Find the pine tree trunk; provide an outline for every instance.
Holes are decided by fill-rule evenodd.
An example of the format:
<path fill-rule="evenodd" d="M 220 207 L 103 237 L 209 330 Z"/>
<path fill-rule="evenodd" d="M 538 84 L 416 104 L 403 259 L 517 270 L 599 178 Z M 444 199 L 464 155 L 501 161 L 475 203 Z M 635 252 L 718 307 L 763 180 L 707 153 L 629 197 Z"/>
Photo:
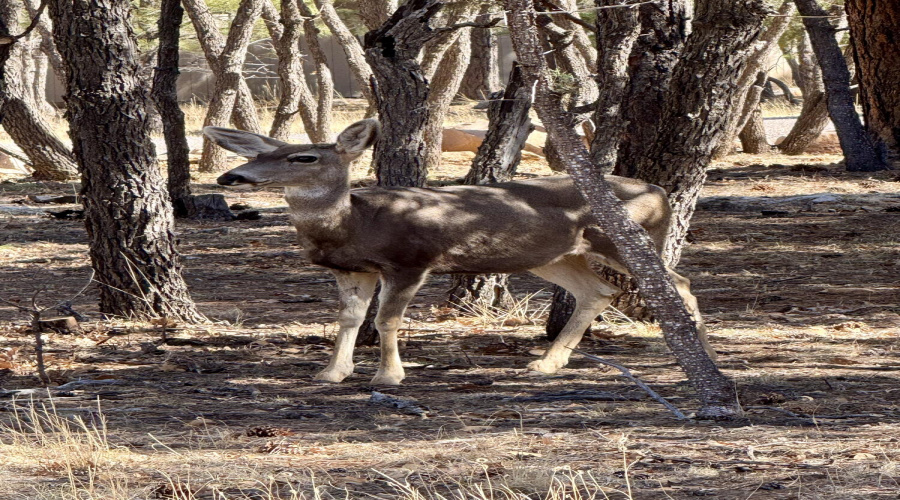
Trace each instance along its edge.
<path fill-rule="evenodd" d="M 104 313 L 136 318 L 165 317 L 183 321 L 198 321 L 204 319 L 196 310 L 181 275 L 182 266 L 175 245 L 172 211 L 148 130 L 149 91 L 138 74 L 138 48 L 128 21 L 131 4 L 128 0 L 50 0 L 49 6 L 55 40 L 67 69 L 66 98 L 71 137 L 82 178 L 82 192 L 91 259 L 100 293 L 100 310 Z"/>
<path fill-rule="evenodd" d="M 274 33 L 270 30 L 277 58 L 277 71 L 281 84 L 281 93 L 269 135 L 277 139 L 287 140 L 295 115 L 299 114 L 308 133 L 316 128 L 316 102 L 305 80 L 303 68 L 303 56 L 300 49 L 300 40 L 303 33 L 302 26 L 304 22 L 296 1 L 284 0 L 281 4 L 281 15 L 280 20 L 282 27 Z"/>
<path fill-rule="evenodd" d="M 363 48 L 357 39 L 340 18 L 331 0 L 315 0 L 321 18 L 339 43 L 345 54 L 351 73 L 358 84 L 361 92 L 369 103 L 370 109 L 375 107 L 375 94 L 371 87 L 371 82 L 373 71 L 369 66 L 372 61 L 367 62 L 368 56 L 364 54 Z"/>
<path fill-rule="evenodd" d="M 2 105 L 2 126 L 30 161 L 34 178 L 44 180 L 69 180 L 77 177 L 78 171 L 74 156 L 56 136 L 36 105 L 26 82 L 22 63 L 26 40 L 20 40 L 12 44 L 3 44 L 10 49 L 8 59 L 5 64 L 4 81 L 5 90 Z M 0 15 L 6 25 L 19 27 L 19 10 L 13 2 L 6 2 L 0 8 Z"/>
<path fill-rule="evenodd" d="M 757 104 L 751 113 L 739 136 L 743 153 L 750 154 L 759 154 L 771 152 L 771 148 L 766 135 L 761 109 L 757 99 Z"/>
<path fill-rule="evenodd" d="M 696 324 L 684 305 L 646 233 L 640 226 L 629 218 L 624 207 L 589 159 L 589 154 L 566 118 L 558 94 L 552 93 L 535 24 L 535 14 L 531 0 L 505 0 L 512 40 L 527 83 L 537 82 L 535 93 L 535 108 L 561 154 L 576 185 L 586 199 L 602 231 L 610 237 L 629 269 L 638 280 L 641 290 L 660 322 L 667 343 L 699 395 L 703 406 L 698 414 L 705 417 L 726 418 L 736 415 L 739 411 L 733 385 L 717 368 L 704 349 L 699 339 Z M 765 10 L 760 4 L 757 8 L 738 13 L 757 17 L 760 24 Z M 702 20 L 703 6 L 699 9 Z"/>
<path fill-rule="evenodd" d="M 492 29 L 472 29 L 471 34 L 471 52 L 469 64 L 460 87 L 460 93 L 468 98 L 479 100 L 485 99 L 493 92 L 501 88 L 499 76 L 499 59 L 497 39 Z M 492 5 L 486 3 L 474 21 L 479 24 L 487 24 L 492 18 L 491 11 Z"/>
<path fill-rule="evenodd" d="M 751 113 L 758 108 L 759 96 L 754 99 L 748 98 L 754 83 L 778 46 L 778 42 L 790 24 L 794 10 L 794 6 L 791 0 L 787 0 L 780 8 L 777 15 L 764 29 L 759 38 L 753 45 L 752 53 L 748 57 L 747 66 L 737 83 L 739 88 L 733 105 L 735 110 L 740 111 L 731 114 L 723 137 L 713 154 L 713 158 L 720 158 L 734 151 L 734 143 Z M 762 85 L 767 84 L 764 79 Z"/>
<path fill-rule="evenodd" d="M 226 43 L 226 39 L 221 34 L 214 18 L 203 0 L 183 0 L 183 6 L 190 18 L 199 42 L 211 70 L 218 80 L 221 69 L 221 60 Z M 245 80 L 241 78 L 239 84 L 238 92 L 235 99 L 231 116 L 232 121 L 237 128 L 259 134 L 262 130 L 254 101 Z"/>
<path fill-rule="evenodd" d="M 531 107 L 531 89 L 524 86 L 520 67 L 514 63 L 505 91 L 492 94 L 487 113 L 489 121 L 488 129 L 484 139 L 477 151 L 471 167 L 465 178 L 465 183 L 470 185 L 487 184 L 512 180 L 521 157 L 521 152 L 529 135 L 534 128 L 529 117 L 529 111 Z M 500 274 L 480 275 L 460 275 L 453 275 L 451 288 L 448 294 L 448 302 L 459 308 L 478 300 L 499 308 L 504 307 L 509 302 L 508 276 Z"/>
<path fill-rule="evenodd" d="M 617 164 L 614 173 L 628 177 L 636 177 L 639 159 L 645 155 L 648 145 L 653 144 L 662 113 L 664 100 L 668 92 L 674 68 L 682 51 L 687 36 L 686 27 L 688 23 L 685 0 L 673 0 L 665 2 L 640 5 L 641 32 L 633 50 L 633 55 L 629 60 L 629 78 L 622 103 L 622 119 L 627 125 L 619 150 Z"/>
<path fill-rule="evenodd" d="M 888 0 L 846 0 L 845 4 L 851 34 L 850 38 L 856 63 L 861 102 L 865 119 L 866 128 L 879 137 L 895 150 L 900 150 L 900 88 L 897 84 L 900 80 L 900 39 L 898 33 L 900 29 L 900 3 Z"/>
<path fill-rule="evenodd" d="M 357 3 L 358 13 L 369 30 L 374 30 L 380 27 L 394 12 L 397 8 L 397 0 L 368 0 Z"/>
<path fill-rule="evenodd" d="M 437 73 L 429 83 L 430 87 L 426 103 L 430 110 L 428 120 L 425 125 L 424 138 L 426 144 L 425 159 L 426 168 L 430 170 L 438 168 L 441 162 L 442 146 L 442 138 L 445 118 L 452 102 L 458 91 L 468 64 L 471 51 L 470 42 L 470 33 L 473 28 L 461 28 L 459 32 L 455 43 L 445 52 L 438 69 Z"/>
<path fill-rule="evenodd" d="M 179 70 L 179 37 L 183 14 L 180 0 L 162 0 L 158 22 L 159 40 L 157 63 L 151 95 L 162 118 L 167 151 L 168 191 L 176 217 L 188 217 L 188 202 L 191 197 L 189 151 L 185 130 L 184 115 L 178 104 L 176 86 Z"/>
<path fill-rule="evenodd" d="M 331 71 L 324 52 L 319 41 L 320 33 L 316 25 L 316 20 L 310 8 L 303 2 L 297 2 L 304 19 L 304 33 L 306 43 L 315 66 L 317 96 L 316 105 L 316 117 L 315 126 L 312 130 L 306 129 L 311 141 L 315 143 L 326 143 L 332 141 L 331 124 L 334 88 Z"/>
<path fill-rule="evenodd" d="M 739 91 L 737 84 L 753 52 L 753 44 L 759 37 L 768 9 L 760 0 L 746 0 L 736 3 L 724 0 L 699 0 L 695 5 L 693 31 L 685 44 L 682 55 L 674 69 L 657 127 L 655 139 L 638 160 L 637 177 L 667 189 L 673 209 L 673 222 L 663 253 L 665 261 L 672 267 L 678 262 L 698 196 L 706 177 L 706 170 L 714 150 L 725 136 L 734 109 L 733 104 Z M 683 89 L 698 89 L 688 93 Z"/>
<path fill-rule="evenodd" d="M 242 69 L 254 24 L 261 12 L 262 0 L 242 0 L 230 27 L 227 39 L 218 59 L 214 92 L 208 106 L 204 126 L 227 126 L 231 115 L 235 108 L 243 80 Z M 220 170 L 225 164 L 226 151 L 204 136 L 203 143 L 203 151 L 198 169 L 202 172 L 212 172 Z"/>
<path fill-rule="evenodd" d="M 429 87 L 417 58 L 425 44 L 437 35 L 432 24 L 434 16 L 443 4 L 437 0 L 409 0 L 382 27 L 365 34 L 365 57 L 372 72 L 372 85 L 382 131 L 376 143 L 373 158 L 378 186 L 424 186 L 427 178 L 427 166 L 424 160 L 425 151 L 424 132 L 431 110 L 425 105 L 428 99 Z M 379 336 L 373 322 L 379 302 L 377 294 L 371 302 L 364 322 L 359 331 L 356 345 L 373 345 Z"/>
<path fill-rule="evenodd" d="M 825 86 L 828 111 L 837 133 L 848 171 L 877 171 L 889 168 L 884 155 L 883 145 L 875 141 L 865 130 L 856 112 L 850 87 L 850 72 L 835 38 L 835 28 L 828 22 L 827 13 L 815 0 L 795 0 L 799 12 L 803 17 L 804 26 L 809 34 L 812 46 L 820 65 Z"/>

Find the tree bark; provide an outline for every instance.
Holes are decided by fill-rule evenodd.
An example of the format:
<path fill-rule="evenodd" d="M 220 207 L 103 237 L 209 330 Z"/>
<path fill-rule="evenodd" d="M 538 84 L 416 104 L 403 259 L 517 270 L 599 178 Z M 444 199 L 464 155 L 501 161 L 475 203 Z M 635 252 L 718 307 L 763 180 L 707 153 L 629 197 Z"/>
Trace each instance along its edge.
<path fill-rule="evenodd" d="M 758 109 L 759 96 L 757 96 L 754 103 L 748 96 L 760 72 L 778 47 L 778 42 L 790 24 L 794 8 L 792 1 L 788 0 L 782 4 L 778 11 L 778 15 L 765 27 L 759 38 L 753 45 L 752 51 L 748 58 L 747 66 L 737 83 L 738 89 L 733 107 L 740 112 L 732 113 L 728 121 L 725 133 L 713 155 L 714 158 L 720 158 L 732 152 L 734 148 L 734 143 L 751 113 Z"/>
<path fill-rule="evenodd" d="M 850 87 L 850 72 L 835 38 L 835 28 L 828 22 L 827 13 L 815 0 L 795 0 L 799 12 L 803 17 L 804 26 L 809 34 L 812 46 L 820 65 L 826 92 L 826 99 L 829 115 L 834 124 L 845 159 L 846 169 L 850 171 L 875 171 L 888 169 L 883 145 L 874 140 L 865 130 L 856 112 Z"/>
<path fill-rule="evenodd" d="M 374 30 L 380 27 L 397 9 L 397 0 L 367 0 L 357 3 L 358 13 L 369 30 Z"/>
<path fill-rule="evenodd" d="M 471 40 L 471 52 L 469 60 L 469 64 L 460 87 L 460 93 L 466 97 L 472 99 L 481 100 L 501 88 L 499 76 L 499 57 L 497 39 L 492 29 L 473 29 L 470 34 Z M 486 24 L 492 20 L 492 4 L 484 4 L 481 11 L 474 21 L 479 24 Z"/>
<path fill-rule="evenodd" d="M 627 125 L 621 142 L 615 174 L 629 177 L 637 177 L 637 167 L 640 160 L 646 153 L 648 146 L 654 142 L 674 68 L 682 51 L 687 35 L 686 28 L 688 24 L 686 6 L 687 0 L 671 0 L 666 2 L 639 5 L 641 32 L 629 60 L 629 78 L 622 104 L 622 119 Z"/>
<path fill-rule="evenodd" d="M 738 136 L 741 142 L 742 152 L 748 154 L 758 154 L 770 152 L 771 148 L 768 142 L 765 129 L 760 106 L 760 97 L 763 86 L 768 78 L 765 71 L 760 71 L 758 75 L 755 83 L 748 93 L 746 99 L 745 110 L 750 107 L 749 111 L 745 111 L 746 117 L 744 122 L 738 125 L 742 129 Z"/>
<path fill-rule="evenodd" d="M 358 83 L 361 92 L 372 109 L 375 105 L 375 94 L 371 88 L 372 70 L 367 63 L 368 56 L 364 54 L 363 48 L 357 39 L 339 17 L 332 0 L 315 0 L 323 21 L 337 40 L 345 54 L 351 73 Z"/>
<path fill-rule="evenodd" d="M 612 8 L 598 10 L 596 21 L 599 59 L 596 80 L 597 86 L 600 91 L 593 117 L 595 132 L 591 145 L 591 159 L 595 167 L 602 173 L 612 173 L 617 163 L 618 152 L 627 123 L 622 120 L 623 100 L 628 84 L 628 62 L 641 30 L 638 8 Z M 555 339 L 574 312 L 575 297 L 557 285 L 554 289 L 553 300 L 546 328 L 548 339 Z M 640 303 L 637 288 L 629 277 L 609 269 L 606 273 L 623 284 L 631 285 L 624 288 L 628 302 Z M 596 5 L 606 7 L 617 4 L 601 0 Z M 619 304 L 612 305 L 618 308 Z"/>
<path fill-rule="evenodd" d="M 660 322 L 667 343 L 700 396 L 703 406 L 698 415 L 709 417 L 732 417 L 739 412 L 734 389 L 731 382 L 717 368 L 704 349 L 698 337 L 697 326 L 685 307 L 661 260 L 655 252 L 647 234 L 640 226 L 629 218 L 623 205 L 616 197 L 598 170 L 590 161 L 588 152 L 564 115 L 559 96 L 552 93 L 535 24 L 535 14 L 531 0 L 505 0 L 512 40 L 527 82 L 536 82 L 535 108 L 561 154 L 575 183 L 587 201 L 601 229 L 610 237 L 629 269 L 638 280 L 641 290 Z"/>
<path fill-rule="evenodd" d="M 91 259 L 100 293 L 100 310 L 104 313 L 136 318 L 165 317 L 181 321 L 199 321 L 204 319 L 196 310 L 181 275 L 182 265 L 176 249 L 171 208 L 148 129 L 149 91 L 138 74 L 137 45 L 128 19 L 131 5 L 128 0 L 50 0 L 49 5 L 55 40 L 67 69 L 66 98 L 71 137 L 82 178 L 82 192 Z"/>
<path fill-rule="evenodd" d="M 277 71 L 281 84 L 281 94 L 269 135 L 280 140 L 287 140 L 295 116 L 299 114 L 306 130 L 310 131 L 316 129 L 316 102 L 305 80 L 303 68 L 302 54 L 300 50 L 300 40 L 303 33 L 302 27 L 303 21 L 297 2 L 293 0 L 281 0 L 281 26 L 278 30 L 270 30 L 277 57 Z"/>
<path fill-rule="evenodd" d="M 74 156 L 69 150 L 55 135 L 35 103 L 23 73 L 24 69 L 22 63 L 25 50 L 25 40 L 23 39 L 7 45 L 10 51 L 5 65 L 4 80 L 5 91 L 2 102 L 3 127 L 19 148 L 23 151 L 30 161 L 34 178 L 44 180 L 67 180 L 76 178 L 78 174 Z M 13 2 L 5 2 L 0 8 L 0 15 L 7 26 L 18 26 L 19 15 L 21 6 Z"/>
<path fill-rule="evenodd" d="M 724 0 L 698 0 L 695 5 L 693 30 L 684 47 L 682 55 L 674 69 L 657 127 L 654 141 L 638 160 L 637 177 L 667 189 L 673 208 L 673 224 L 663 252 L 664 261 L 673 267 L 678 261 L 700 190 L 706 177 L 706 169 L 715 148 L 726 134 L 738 88 L 737 83 L 747 66 L 748 58 L 753 52 L 753 44 L 759 37 L 768 8 L 761 0 L 747 0 L 736 3 Z"/>
<path fill-rule="evenodd" d="M 48 16 L 44 15 L 39 18 L 36 30 L 40 38 L 40 49 L 47 57 L 51 67 L 56 77 L 63 83 L 66 79 L 64 65 L 60 55 L 56 48 L 53 38 L 52 31 L 52 26 Z M 35 18 L 40 4 L 40 0 L 26 0 L 25 5 L 30 17 Z"/>
<path fill-rule="evenodd" d="M 887 0 L 846 0 L 845 4 L 851 35 L 850 39 L 856 64 L 856 73 L 859 81 L 860 95 L 867 130 L 875 134 L 888 145 L 896 150 L 900 149 L 900 88 L 896 85 L 900 80 L 900 19 L 900 3 Z"/>
<path fill-rule="evenodd" d="M 365 41 L 365 55 L 373 73 L 376 102 L 383 130 L 376 143 L 373 160 L 379 185 L 392 186 L 424 186 L 427 178 L 426 150 L 424 130 L 432 110 L 426 105 L 430 87 L 422 72 L 417 57 L 425 44 L 441 32 L 432 26 L 433 18 L 443 4 L 436 0 L 411 0 L 405 4 L 381 27 L 366 34 Z"/>
<path fill-rule="evenodd" d="M 505 91 L 492 94 L 488 109 L 489 126 L 484 139 L 477 151 L 471 167 L 465 178 L 465 184 L 474 185 L 508 181 L 512 179 L 521 158 L 521 152 L 529 135 L 534 128 L 529 117 L 529 111 L 531 107 L 531 88 L 525 87 L 522 77 L 521 69 L 514 63 Z M 459 274 L 452 277 L 452 284 L 448 296 L 448 302 L 458 308 L 479 300 L 498 308 L 504 306 L 508 300 L 509 294 L 507 288 L 508 276 L 501 274 L 479 275 L 465 275 Z"/>
<path fill-rule="evenodd" d="M 470 41 L 470 32 L 473 28 L 461 28 L 455 43 L 445 52 L 438 69 L 437 73 L 430 82 L 430 88 L 426 101 L 426 105 L 430 110 L 429 116 L 425 125 L 424 138 L 426 145 L 424 162 L 428 170 L 440 167 L 442 150 L 442 137 L 445 119 L 453 99 L 457 94 L 468 64 L 471 52 Z"/>
<path fill-rule="evenodd" d="M 539 28 L 545 35 L 553 50 L 553 54 L 558 70 L 571 75 L 574 86 L 571 90 L 571 96 L 568 103 L 569 109 L 595 102 L 599 95 L 597 83 L 593 77 L 593 72 L 582 55 L 573 43 L 574 36 L 572 32 L 564 29 L 553 21 L 553 17 L 545 14 L 537 18 Z M 590 117 L 588 112 L 576 113 L 575 122 L 576 126 Z M 563 90 L 568 93 L 570 89 Z"/>
<path fill-rule="evenodd" d="M 180 28 L 184 13 L 179 0 L 162 0 L 158 22 L 159 38 L 158 54 L 151 95 L 162 118 L 167 151 L 168 191 L 176 217 L 189 217 L 188 209 L 191 196 L 190 177 L 189 147 L 186 138 L 184 115 L 178 104 L 176 86 L 179 70 L 179 42 Z"/>
<path fill-rule="evenodd" d="M 203 126 L 227 126 L 237 101 L 243 80 L 242 69 L 254 23 L 260 14 L 263 0 L 242 0 L 230 27 L 227 39 L 218 59 L 214 92 L 208 106 Z M 202 172 L 213 172 L 221 169 L 225 163 L 226 151 L 204 135 L 203 144 L 203 151 L 198 169 Z"/>
<path fill-rule="evenodd" d="M 297 3 L 304 17 L 303 23 L 305 39 L 315 66 L 317 95 L 316 106 L 316 120 L 314 130 L 306 129 L 312 143 L 324 143 L 331 142 L 332 137 L 331 130 L 331 122 L 334 88 L 331 71 L 324 52 L 319 41 L 319 30 L 315 25 L 315 18 L 310 8 L 302 0 Z"/>
<path fill-rule="evenodd" d="M 221 60 L 226 43 L 226 39 L 221 34 L 214 18 L 203 0 L 183 0 L 183 6 L 190 18 L 210 69 L 218 80 L 221 69 Z M 239 84 L 239 89 L 231 116 L 234 124 L 237 128 L 260 134 L 262 129 L 259 120 L 254 101 L 245 80 L 241 78 Z"/>

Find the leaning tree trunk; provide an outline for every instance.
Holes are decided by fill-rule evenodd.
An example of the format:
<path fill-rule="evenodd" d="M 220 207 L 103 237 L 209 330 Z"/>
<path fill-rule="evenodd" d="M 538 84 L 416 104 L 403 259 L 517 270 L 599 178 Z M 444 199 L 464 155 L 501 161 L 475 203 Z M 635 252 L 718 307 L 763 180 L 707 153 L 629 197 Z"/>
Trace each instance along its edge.
<path fill-rule="evenodd" d="M 698 0 L 695 5 L 694 28 L 684 47 L 682 56 L 675 68 L 659 119 L 654 141 L 638 161 L 637 177 L 662 187 L 668 192 L 673 209 L 672 227 L 663 252 L 664 260 L 671 266 L 678 262 L 698 196 L 706 177 L 706 169 L 715 149 L 726 133 L 731 114 L 735 112 L 732 105 L 739 90 L 737 84 L 753 51 L 752 45 L 759 37 L 768 9 L 762 0 L 746 0 L 736 3 L 724 0 Z"/>
<path fill-rule="evenodd" d="M 430 88 L 426 103 L 429 108 L 429 117 L 426 123 L 423 137 L 426 143 L 425 160 L 426 168 L 430 170 L 438 168 L 441 162 L 442 146 L 442 137 L 445 119 L 453 99 L 457 93 L 469 62 L 470 50 L 470 34 L 471 28 L 464 28 L 459 30 L 458 36 L 455 43 L 445 52 L 434 78 L 429 82 Z"/>
<path fill-rule="evenodd" d="M 128 22 L 131 4 L 128 0 L 49 0 L 55 41 L 66 66 L 66 99 L 71 136 L 82 179 L 82 192 L 91 260 L 100 291 L 100 310 L 104 313 L 136 318 L 165 317 L 177 320 L 198 321 L 203 319 L 196 309 L 181 275 L 181 260 L 176 250 L 173 219 L 164 181 L 159 171 L 149 129 L 147 108 L 151 106 L 148 89 L 138 74 L 138 46 Z"/>
<path fill-rule="evenodd" d="M 499 59 L 497 37 L 491 29 L 473 29 L 471 33 L 471 52 L 467 69 L 460 87 L 460 93 L 468 98 L 480 100 L 486 98 L 501 87 L 499 76 Z M 479 24 L 488 24 L 492 18 L 491 10 L 492 4 L 484 4 L 480 13 L 476 18 L 475 22 Z"/>
<path fill-rule="evenodd" d="M 4 76 L 6 90 L 2 104 L 3 127 L 17 145 L 27 156 L 33 170 L 33 178 L 45 180 L 69 180 L 77 177 L 78 171 L 74 156 L 69 150 L 53 133 L 31 96 L 23 72 L 23 52 L 25 48 L 24 39 L 8 45 L 10 49 L 10 55 L 7 61 Z M 0 15 L 7 26 L 18 26 L 20 7 L 13 2 L 4 2 L 0 8 Z"/>
<path fill-rule="evenodd" d="M 699 339 L 696 323 L 686 309 L 661 260 L 655 252 L 647 234 L 640 226 L 629 218 L 625 209 L 589 158 L 589 154 L 564 113 L 558 94 L 552 92 L 535 23 L 535 14 L 531 0 L 505 0 L 512 41 L 528 84 L 536 81 L 535 108 L 561 154 L 576 185 L 586 199 L 601 230 L 610 237 L 626 265 L 638 280 L 641 290 L 659 320 L 667 343 L 699 395 L 703 405 L 698 414 L 707 417 L 731 417 L 739 413 L 733 384 L 717 368 L 704 349 Z"/>
<path fill-rule="evenodd" d="M 394 12 L 397 8 L 397 0 L 368 0 L 357 3 L 358 13 L 363 20 L 366 27 L 370 30 L 374 30 L 380 27 Z"/>
<path fill-rule="evenodd" d="M 301 0 L 298 5 L 304 18 L 304 33 L 306 43 L 315 66 L 317 95 L 316 106 L 316 119 L 315 126 L 312 130 L 306 129 L 311 141 L 315 143 L 324 143 L 331 142 L 332 137 L 331 130 L 331 123 L 334 88 L 331 70 L 328 65 L 327 59 L 319 41 L 320 30 L 315 25 L 316 20 L 311 9 Z"/>
<path fill-rule="evenodd" d="M 36 30 L 40 38 L 40 49 L 47 57 L 54 74 L 60 82 L 64 82 L 66 78 L 65 75 L 63 62 L 53 40 L 52 27 L 48 17 L 45 15 L 39 17 Z M 40 0 L 26 0 L 25 5 L 28 11 L 30 17 L 34 18 L 41 3 Z"/>
<path fill-rule="evenodd" d="M 471 167 L 465 178 L 465 183 L 469 185 L 489 184 L 511 180 L 521 159 L 521 153 L 529 135 L 534 128 L 529 117 L 529 111 L 531 107 L 531 88 L 525 87 L 520 68 L 514 64 L 505 91 L 491 94 L 488 112 L 489 125 L 484 139 L 477 151 Z M 452 284 L 448 296 L 448 302 L 455 307 L 465 309 L 469 303 L 480 301 L 493 307 L 503 307 L 508 301 L 509 294 L 507 289 L 508 275 L 501 274 L 475 275 L 456 274 L 452 278 Z"/>
<path fill-rule="evenodd" d="M 803 17 L 804 26 L 809 34 L 812 46 L 820 65 L 825 86 L 828 111 L 837 133 L 848 171 L 877 171 L 889 168 L 884 155 L 883 145 L 873 139 L 865 130 L 854 107 L 853 96 L 850 87 L 850 72 L 836 40 L 834 26 L 828 22 L 827 13 L 815 0 L 795 0 L 799 12 Z"/>
<path fill-rule="evenodd" d="M 303 56 L 300 49 L 300 40 L 303 34 L 302 28 L 304 21 L 296 2 L 292 0 L 282 0 L 280 21 L 283 25 L 277 33 L 270 32 L 277 57 L 277 71 L 281 84 L 281 94 L 270 131 L 270 136 L 282 140 L 287 140 L 295 115 L 299 114 L 306 130 L 310 131 L 316 129 L 316 102 L 304 78 L 303 63 Z"/>
<path fill-rule="evenodd" d="M 900 88 L 897 84 L 900 80 L 900 39 L 898 33 L 900 26 L 900 2 L 880 0 L 846 0 L 845 4 L 851 34 L 850 38 L 856 65 L 860 91 L 860 97 L 867 129 L 896 150 L 900 149 Z"/>
<path fill-rule="evenodd" d="M 595 132 L 591 145 L 591 160 L 600 172 L 611 172 L 615 167 L 622 136 L 628 124 L 621 119 L 623 111 L 623 100 L 628 87 L 627 65 L 640 30 L 639 13 L 636 8 L 603 8 L 614 4 L 602 0 L 597 2 L 598 10 L 596 24 L 599 54 L 596 83 L 600 91 L 593 117 Z M 545 329 L 548 339 L 553 340 L 557 337 L 574 312 L 576 304 L 574 296 L 559 286 L 555 286 L 547 323 Z M 641 304 L 636 286 L 629 277 L 609 269 L 607 273 L 615 285 L 631 293 L 622 294 L 632 303 Z M 612 304 L 618 308 L 625 304 Z"/>
<path fill-rule="evenodd" d="M 372 70 L 367 63 L 368 56 L 364 54 L 363 48 L 358 40 L 339 17 L 332 0 L 315 0 L 322 20 L 337 40 L 345 54 L 351 73 L 358 84 L 363 95 L 371 108 L 375 107 L 375 94 L 371 88 Z M 367 2 L 381 0 L 365 0 Z"/>
<path fill-rule="evenodd" d="M 748 57 L 747 66 L 737 82 L 739 88 L 733 107 L 741 112 L 731 114 L 725 134 L 713 154 L 714 158 L 721 158 L 733 151 L 735 140 L 752 113 L 759 108 L 759 95 L 754 99 L 748 98 L 759 73 L 768 62 L 771 56 L 778 47 L 778 41 L 787 29 L 790 24 L 794 10 L 794 6 L 791 0 L 786 0 L 779 9 L 778 13 L 764 29 L 759 38 L 753 45 L 752 53 Z"/>
<path fill-rule="evenodd" d="M 226 38 L 222 36 L 214 17 L 203 0 L 183 0 L 183 5 L 190 18 L 196 33 L 198 41 L 203 51 L 208 65 L 218 80 L 221 69 L 220 64 L 226 42 Z M 260 133 L 262 129 L 260 125 L 256 107 L 249 89 L 245 80 L 241 78 L 238 91 L 232 112 L 232 120 L 237 128 L 256 133 Z"/>
<path fill-rule="evenodd" d="M 232 23 L 224 46 L 218 59 L 214 93 L 208 105 L 204 126 L 227 126 L 237 101 L 243 79 L 242 70 L 254 23 L 259 16 L 262 6 L 262 0 L 242 0 Z M 204 136 L 203 143 L 203 150 L 199 166 L 200 172 L 213 172 L 221 169 L 225 163 L 226 151 Z"/>
<path fill-rule="evenodd" d="M 760 96 L 762 88 L 767 79 L 766 72 L 760 71 L 756 82 L 748 93 L 746 102 L 752 106 L 744 124 L 739 125 L 741 129 L 739 136 L 743 153 L 750 154 L 760 154 L 770 152 L 771 150 L 766 134 L 760 106 Z"/>

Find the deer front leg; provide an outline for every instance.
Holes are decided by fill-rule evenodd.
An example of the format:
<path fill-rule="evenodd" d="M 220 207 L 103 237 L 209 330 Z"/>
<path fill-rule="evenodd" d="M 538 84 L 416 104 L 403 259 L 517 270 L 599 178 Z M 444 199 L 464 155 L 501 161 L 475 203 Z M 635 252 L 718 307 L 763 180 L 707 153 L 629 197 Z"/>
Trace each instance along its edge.
<path fill-rule="evenodd" d="M 591 323 L 611 302 L 621 290 L 602 279 L 592 270 L 583 256 L 569 256 L 557 262 L 531 270 L 533 274 L 564 288 L 574 295 L 576 302 L 575 311 L 561 332 L 542 356 L 528 365 L 529 369 L 551 375 L 567 364 L 572 351 L 579 343 L 585 331 Z"/>
<path fill-rule="evenodd" d="M 375 325 L 379 333 L 381 353 L 380 364 L 375 376 L 372 380 L 372 385 L 399 385 L 405 376 L 398 348 L 398 333 L 406 307 L 420 287 L 426 276 L 426 272 L 416 273 L 411 272 L 401 275 L 383 276 L 381 293 L 379 295 L 379 308 L 376 318 Z"/>
<path fill-rule="evenodd" d="M 336 340 L 333 354 L 328 366 L 314 377 L 315 380 L 339 383 L 354 371 L 353 352 L 359 328 L 363 322 L 377 282 L 378 275 L 371 273 L 356 273 L 337 271 L 332 271 L 336 278 L 340 296 L 340 301 L 338 322 L 340 329 Z"/>

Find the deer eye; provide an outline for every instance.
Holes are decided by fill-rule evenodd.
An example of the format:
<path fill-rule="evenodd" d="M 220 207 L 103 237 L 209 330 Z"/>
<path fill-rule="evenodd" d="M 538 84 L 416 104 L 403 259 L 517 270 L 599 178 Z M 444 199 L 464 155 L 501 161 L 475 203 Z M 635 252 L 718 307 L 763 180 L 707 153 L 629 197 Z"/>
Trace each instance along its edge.
<path fill-rule="evenodd" d="M 295 154 L 287 157 L 287 160 L 292 163 L 314 163 L 320 159 L 316 156 L 312 155 Z"/>

